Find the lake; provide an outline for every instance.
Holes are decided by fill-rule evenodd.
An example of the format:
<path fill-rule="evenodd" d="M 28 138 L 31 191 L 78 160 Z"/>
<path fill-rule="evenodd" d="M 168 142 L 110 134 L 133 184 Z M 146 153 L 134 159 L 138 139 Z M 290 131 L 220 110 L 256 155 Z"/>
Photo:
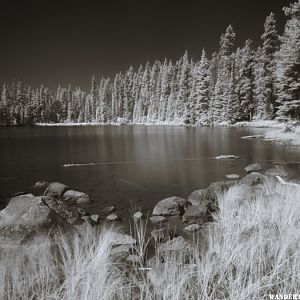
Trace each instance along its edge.
<path fill-rule="evenodd" d="M 224 180 L 227 174 L 235 173 L 241 175 L 245 175 L 244 167 L 253 162 L 260 162 L 265 169 L 271 167 L 273 161 L 290 161 L 299 160 L 299 149 L 272 144 L 256 139 L 240 139 L 246 135 L 263 134 L 266 129 L 252 128 L 199 128 L 156 126 L 106 126 L 62 127 L 36 127 L 32 128 L 16 127 L 0 128 L 0 195 L 2 203 L 7 196 L 18 191 L 27 191 L 38 180 L 58 181 L 64 183 L 77 190 L 84 191 L 90 194 L 93 203 L 88 206 L 88 210 L 95 213 L 102 208 L 109 205 L 113 205 L 120 209 L 121 215 L 127 214 L 131 205 L 145 209 L 152 208 L 157 201 L 173 195 L 187 197 L 193 190 L 205 187 L 214 181 Z M 291 165 L 286 168 L 292 179 L 297 177 L 300 173 L 299 165 Z M 236 160 L 217 160 L 212 158 L 222 154 L 233 154 L 241 157 Z"/>

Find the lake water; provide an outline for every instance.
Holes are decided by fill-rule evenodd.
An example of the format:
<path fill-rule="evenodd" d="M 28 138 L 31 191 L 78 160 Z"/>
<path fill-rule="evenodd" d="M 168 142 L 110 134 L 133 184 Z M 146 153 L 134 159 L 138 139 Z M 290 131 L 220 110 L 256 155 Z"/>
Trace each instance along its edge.
<path fill-rule="evenodd" d="M 242 128 L 196 128 L 153 126 L 90 126 L 86 127 L 70 127 L 0 128 L 0 195 L 2 203 L 7 196 L 18 191 L 27 191 L 37 180 L 60 181 L 75 189 L 89 193 L 93 202 L 88 206 L 89 210 L 95 212 L 108 205 L 113 205 L 120 209 L 122 214 L 127 214 L 131 204 L 145 209 L 152 208 L 157 201 L 173 195 L 187 197 L 193 190 L 205 187 L 214 181 L 224 180 L 226 175 L 233 173 L 245 175 L 244 167 L 253 162 L 260 162 L 264 168 L 272 167 L 272 161 L 293 161 L 299 160 L 299 149 L 272 144 L 255 139 L 240 139 L 246 135 L 262 134 L 266 129 Z M 233 161 L 212 159 L 221 154 L 235 154 L 241 158 Z M 287 169 L 291 178 L 296 178 L 300 173 L 299 165 L 290 165 Z M 66 167 L 67 163 L 76 165 Z"/>

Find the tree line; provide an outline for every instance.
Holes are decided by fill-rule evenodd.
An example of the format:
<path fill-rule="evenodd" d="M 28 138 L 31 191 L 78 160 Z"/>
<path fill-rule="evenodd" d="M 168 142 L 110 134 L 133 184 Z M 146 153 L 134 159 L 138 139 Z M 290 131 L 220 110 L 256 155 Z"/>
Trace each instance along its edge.
<path fill-rule="evenodd" d="M 300 120 L 300 0 L 283 9 L 287 18 L 283 34 L 279 35 L 276 26 L 276 18 L 272 12 L 266 19 L 260 46 L 254 47 L 251 40 L 246 40 L 244 47 L 235 47 L 236 34 L 230 25 L 221 37 L 219 49 L 209 58 L 203 49 L 199 60 L 190 59 L 187 52 L 175 62 L 166 59 L 162 62 L 147 63 L 136 70 L 131 66 L 125 73 L 118 73 L 112 80 L 103 78 L 97 82 L 92 76 L 90 92 L 85 92 L 79 87 L 60 87 L 54 92 L 44 86 L 34 90 L 21 81 L 3 85 L 0 102 L 0 124 L 13 125 L 29 125 L 39 123 L 92 122 L 107 123 L 161 123 L 192 124 L 200 126 L 208 126 L 225 123 L 231 124 L 240 121 L 250 121 L 256 119 L 278 119 L 279 121 Z"/>

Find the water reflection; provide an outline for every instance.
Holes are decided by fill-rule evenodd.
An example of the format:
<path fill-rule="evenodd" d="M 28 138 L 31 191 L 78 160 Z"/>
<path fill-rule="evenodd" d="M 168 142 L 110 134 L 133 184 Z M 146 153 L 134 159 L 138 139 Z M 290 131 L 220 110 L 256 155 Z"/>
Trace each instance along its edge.
<path fill-rule="evenodd" d="M 298 150 L 270 144 L 257 140 L 247 140 L 239 138 L 245 135 L 262 134 L 265 129 L 229 128 L 194 128 L 147 126 L 107 126 L 92 127 L 13 128 L 0 128 L 0 195 L 3 199 L 5 195 L 18 191 L 24 190 L 38 180 L 61 181 L 77 189 L 89 192 L 95 201 L 91 209 L 96 210 L 102 207 L 108 203 L 117 205 L 127 209 L 130 201 L 137 201 L 144 208 L 152 207 L 154 203 L 164 197 L 175 195 L 186 197 L 192 190 L 204 187 L 213 181 L 224 180 L 225 176 L 230 173 L 245 174 L 243 167 L 252 162 L 261 162 L 265 168 L 271 167 L 273 161 L 286 161 L 299 160 Z M 211 159 L 221 154 L 234 154 L 241 157 L 237 162 L 239 166 L 233 167 L 226 161 Z M 295 165 L 288 168 L 291 177 L 297 177 L 299 173 L 299 165 Z M 81 164 L 96 163 L 93 165 L 86 165 L 66 168 L 61 166 L 68 163 Z"/>

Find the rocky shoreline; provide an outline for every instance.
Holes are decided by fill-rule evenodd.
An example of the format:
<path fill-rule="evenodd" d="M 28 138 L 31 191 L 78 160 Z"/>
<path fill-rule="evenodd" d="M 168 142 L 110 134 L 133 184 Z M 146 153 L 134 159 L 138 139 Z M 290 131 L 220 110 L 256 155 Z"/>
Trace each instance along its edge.
<path fill-rule="evenodd" d="M 252 299 L 259 299 L 275 290 L 286 290 L 291 281 L 296 282 L 295 290 L 298 290 L 300 230 L 300 185 L 287 180 L 287 174 L 283 167 L 275 165 L 272 169 L 264 170 L 257 164 L 248 166 L 249 173 L 241 178 L 211 183 L 207 188 L 193 191 L 186 199 L 174 196 L 157 202 L 150 214 L 140 210 L 133 210 L 130 217 L 121 219 L 116 208 L 111 206 L 104 208 L 98 215 L 92 215 L 82 208 L 89 199 L 87 194 L 75 191 L 61 183 L 37 182 L 35 186 L 43 195 L 37 196 L 32 194 L 18 195 L 11 198 L 8 204 L 0 213 L 0 295 L 4 299 L 173 299 L 177 296 L 181 299 L 236 299 L 245 293 L 250 293 Z M 249 291 L 248 286 L 254 282 L 263 288 Z M 278 282 L 278 275 L 286 279 L 284 285 Z M 126 223 L 130 223 L 129 230 L 124 229 Z M 262 284 L 262 280 L 269 281 L 269 285 Z"/>
<path fill-rule="evenodd" d="M 232 187 L 236 185 L 245 185 L 254 193 L 265 183 L 280 184 L 286 181 L 281 177 L 287 177 L 287 173 L 282 166 L 275 166 L 271 169 L 266 170 L 265 174 L 257 173 L 263 168 L 257 163 L 244 168 L 249 174 L 238 180 L 238 175 L 232 174 L 228 177 L 233 180 L 222 181 L 211 183 L 207 188 L 194 191 L 185 199 L 174 196 L 159 201 L 155 206 L 150 216 L 139 210 L 132 212 L 132 216 L 123 221 L 113 206 L 103 208 L 99 214 L 90 214 L 79 205 L 89 203 L 89 196 L 85 193 L 73 190 L 62 183 L 41 181 L 35 183 L 35 188 L 43 191 L 43 196 L 36 196 L 32 194 L 19 195 L 12 197 L 6 207 L 0 211 L 0 248 L 6 248 L 42 244 L 45 240 L 54 241 L 58 233 L 62 232 L 68 235 L 80 232 L 85 226 L 100 227 L 114 224 L 122 228 L 121 224 L 132 221 L 136 224 L 143 223 L 149 223 L 144 239 L 153 239 L 155 243 L 166 243 L 159 246 L 165 249 L 183 249 L 186 241 L 196 233 L 200 233 L 213 222 L 218 213 L 218 198 Z M 124 235 L 125 239 L 130 239 L 129 232 L 125 233 L 121 230 Z"/>

